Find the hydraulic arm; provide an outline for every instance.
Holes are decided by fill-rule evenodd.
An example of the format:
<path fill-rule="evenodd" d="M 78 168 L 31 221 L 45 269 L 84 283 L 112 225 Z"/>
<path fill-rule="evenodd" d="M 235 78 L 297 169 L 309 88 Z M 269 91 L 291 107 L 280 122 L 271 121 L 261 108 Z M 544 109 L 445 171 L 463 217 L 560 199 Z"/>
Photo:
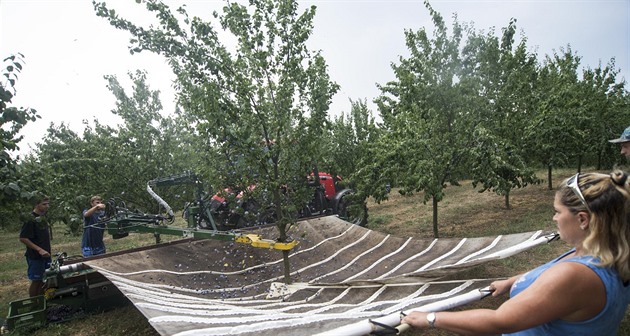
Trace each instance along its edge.
<path fill-rule="evenodd" d="M 296 240 L 288 242 L 280 242 L 269 239 L 265 239 L 256 234 L 247 233 L 240 231 L 219 231 L 206 201 L 204 203 L 204 192 L 202 183 L 193 173 L 186 173 L 152 180 L 147 183 L 147 191 L 166 211 L 166 215 L 146 214 L 132 211 L 126 208 L 125 202 L 113 199 L 106 202 L 106 216 L 100 223 L 104 224 L 104 228 L 116 239 L 126 237 L 130 232 L 151 233 L 156 237 L 156 243 L 160 242 L 160 235 L 169 235 L 199 239 L 211 239 L 237 242 L 251 245 L 255 247 L 283 250 L 290 250 L 297 244 Z M 168 203 L 153 191 L 152 186 L 174 186 L 184 184 L 195 184 L 195 200 L 187 205 L 183 213 L 188 227 L 179 227 L 165 224 L 173 222 L 174 214 Z"/>
<path fill-rule="evenodd" d="M 154 234 L 157 243 L 160 243 L 159 238 L 161 234 L 168 235 L 179 236 L 184 238 L 207 239 L 230 241 L 247 244 L 257 247 L 281 250 L 291 250 L 298 242 L 295 240 L 286 243 L 260 237 L 260 235 L 248 233 L 229 231 L 222 231 L 202 229 L 191 227 L 184 228 L 180 227 L 164 225 L 163 222 L 165 218 L 155 215 L 121 215 L 116 218 L 110 218 L 105 221 L 107 231 L 115 238 L 122 238 L 126 236 L 131 232 L 150 233 Z"/>

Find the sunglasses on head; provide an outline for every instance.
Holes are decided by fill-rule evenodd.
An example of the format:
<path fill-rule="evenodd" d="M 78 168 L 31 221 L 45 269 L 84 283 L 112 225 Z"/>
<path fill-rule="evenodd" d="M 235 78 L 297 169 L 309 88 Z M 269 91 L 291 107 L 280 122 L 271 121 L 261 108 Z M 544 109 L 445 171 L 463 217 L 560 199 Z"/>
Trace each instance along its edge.
<path fill-rule="evenodd" d="M 587 209 L 590 213 L 590 211 L 589 207 L 579 187 L 579 177 L 580 173 L 576 173 L 576 174 L 567 180 L 567 187 L 569 187 L 579 199 L 581 202 Z"/>

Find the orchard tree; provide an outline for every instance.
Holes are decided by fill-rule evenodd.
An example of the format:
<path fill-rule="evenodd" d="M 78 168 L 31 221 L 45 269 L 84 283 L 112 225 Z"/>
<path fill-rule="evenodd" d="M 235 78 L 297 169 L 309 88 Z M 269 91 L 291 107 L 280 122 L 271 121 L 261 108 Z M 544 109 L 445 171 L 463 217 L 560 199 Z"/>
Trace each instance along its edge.
<path fill-rule="evenodd" d="M 343 112 L 339 115 L 334 117 L 330 126 L 329 133 L 322 141 L 325 145 L 326 149 L 326 153 L 323 158 L 323 167 L 325 170 L 345 178 L 349 178 L 357 169 L 358 162 L 366 154 L 365 150 L 368 143 L 376 140 L 378 133 L 372 112 L 368 109 L 366 101 L 362 100 L 355 101 L 351 99 L 350 102 L 351 110 L 347 113 Z"/>
<path fill-rule="evenodd" d="M 184 8 L 178 8 L 174 14 L 166 4 L 151 0 L 143 2 L 148 10 L 156 14 L 157 26 L 142 27 L 120 17 L 104 3 L 93 2 L 97 15 L 107 18 L 114 27 L 128 31 L 132 35 L 130 52 L 152 51 L 166 57 L 178 79 L 177 86 L 180 102 L 186 114 L 192 117 L 200 135 L 207 139 L 209 146 L 215 146 L 225 164 L 220 179 L 232 188 L 246 192 L 244 198 L 256 198 L 261 213 L 271 209 L 275 212 L 280 242 L 289 242 L 289 230 L 295 223 L 295 214 L 312 195 L 305 178 L 321 158 L 322 152 L 318 141 L 324 133 L 331 97 L 338 91 L 338 86 L 330 80 L 326 63 L 320 53 L 307 50 L 306 43 L 313 30 L 314 6 L 299 12 L 297 0 L 251 0 L 247 6 L 226 1 L 222 15 L 214 11 L 212 20 L 205 21 L 198 17 L 189 17 Z M 285 280 L 290 283 L 289 251 L 283 251 Z M 228 47 L 228 42 L 235 42 L 236 46 Z M 222 41 L 220 36 L 233 36 Z"/>
<path fill-rule="evenodd" d="M 161 115 L 163 107 L 157 90 L 151 90 L 146 81 L 146 71 L 137 71 L 127 75 L 133 84 L 130 93 L 125 90 L 115 76 L 104 76 L 108 83 L 107 87 L 116 98 L 116 107 L 111 112 L 122 119 L 122 123 L 115 128 L 105 127 L 98 127 L 95 131 L 100 138 L 108 138 L 109 144 L 95 155 L 103 161 L 104 176 L 110 192 L 115 193 L 110 196 L 120 196 L 124 199 L 129 199 L 142 208 L 157 211 L 157 203 L 149 197 L 146 191 L 147 181 L 160 177 L 181 173 L 192 168 L 187 161 L 176 154 L 189 144 L 177 142 L 181 130 L 172 117 Z"/>
<path fill-rule="evenodd" d="M 116 127 L 104 125 L 95 119 L 93 127 L 85 119 L 83 135 L 77 134 L 64 124 L 50 126 L 41 143 L 37 144 L 35 154 L 25 159 L 19 168 L 31 187 L 42 186 L 54 197 L 56 207 L 52 208 L 51 216 L 67 225 L 71 233 L 78 234 L 82 227 L 81 211 L 88 206 L 88 198 L 96 193 L 106 200 L 116 197 L 144 211 L 158 212 L 158 205 L 146 191 L 147 182 L 158 177 L 177 174 L 191 168 L 187 159 L 179 153 L 188 153 L 188 145 L 183 139 L 190 139 L 179 117 L 164 117 L 159 113 L 162 109 L 158 91 L 151 90 L 146 83 L 146 73 L 142 71 L 128 74 L 132 83 L 132 94 L 128 94 L 116 77 L 106 76 L 107 86 L 116 99 L 116 106 L 111 112 L 121 118 L 123 122 Z M 175 199 L 166 194 L 164 198 Z"/>
<path fill-rule="evenodd" d="M 353 182 L 359 163 L 368 153 L 368 146 L 378 138 L 379 132 L 372 113 L 368 108 L 365 100 L 354 101 L 350 98 L 350 113 L 342 112 L 339 116 L 335 116 L 332 121 L 327 135 L 321 139 L 322 148 L 325 148 L 321 168 L 332 174 L 333 178 L 339 178 L 341 181 L 336 181 L 336 185 L 346 188 L 352 188 L 354 192 L 343 197 L 348 199 L 350 217 L 356 217 L 358 221 L 354 223 L 366 224 L 368 220 L 367 203 L 367 195 L 378 192 L 371 188 L 367 190 L 358 190 Z M 373 186 L 380 186 L 379 191 L 384 195 L 388 194 L 385 190 L 388 182 L 381 183 L 375 180 Z"/>
<path fill-rule="evenodd" d="M 469 104 L 467 92 L 468 88 L 461 83 L 462 63 L 460 53 L 464 31 L 455 17 L 451 37 L 442 16 L 425 1 L 435 27 L 433 38 L 429 38 L 424 28 L 415 31 L 405 31 L 406 43 L 411 55 L 407 58 L 401 57 L 399 64 L 392 65 L 396 80 L 379 87 L 383 94 L 376 100 L 383 120 L 384 135 L 379 137 L 378 148 L 373 148 L 373 155 L 366 159 L 371 162 L 361 163 L 363 182 L 359 189 L 370 183 L 370 177 L 383 166 L 396 171 L 398 191 L 405 195 L 424 191 L 424 202 L 432 200 L 433 218 L 433 235 L 438 238 L 438 203 L 444 198 L 444 189 L 448 183 L 458 186 L 458 181 L 463 178 L 465 170 L 462 165 L 468 159 L 473 123 L 470 111 L 475 108 Z"/>
<path fill-rule="evenodd" d="M 615 163 L 620 163 L 621 159 L 625 160 L 622 155 L 618 155 L 618 147 L 610 144 L 607 140 L 619 137 L 618 136 L 626 126 L 619 121 L 630 120 L 630 106 L 624 96 L 628 94 L 625 89 L 625 80 L 617 81 L 619 71 L 615 66 L 615 60 L 611 59 L 605 67 L 599 66 L 593 69 L 589 68 L 583 70 L 580 89 L 581 95 L 585 98 L 581 107 L 584 114 L 591 120 L 583 126 L 588 130 L 588 141 L 593 143 L 592 153 L 596 158 L 595 166 L 598 170 L 610 167 Z"/>
<path fill-rule="evenodd" d="M 10 106 L 12 99 L 16 93 L 15 85 L 22 68 L 23 55 L 19 54 L 7 57 L 3 61 L 5 65 L 3 73 L 3 77 L 0 81 L 0 164 L 0 206 L 5 204 L 20 197 L 21 190 L 19 184 L 18 178 L 15 173 L 16 161 L 10 153 L 19 149 L 18 143 L 23 139 L 23 135 L 19 134 L 22 128 L 29 122 L 33 122 L 40 118 L 35 109 Z"/>
<path fill-rule="evenodd" d="M 508 139 L 497 135 L 494 130 L 490 130 L 482 126 L 478 126 L 473 133 L 474 142 L 473 147 L 472 163 L 470 166 L 473 186 L 481 185 L 482 187 L 479 192 L 491 190 L 497 194 L 504 196 L 505 209 L 510 209 L 510 191 L 516 188 L 523 188 L 530 184 L 540 183 L 540 180 L 536 177 L 534 169 L 530 168 L 522 156 L 518 154 L 520 151 L 518 147 L 513 145 Z"/>
<path fill-rule="evenodd" d="M 20 171 L 26 184 L 31 188 L 38 188 L 43 192 L 51 197 L 51 206 L 48 215 L 52 222 L 63 222 L 71 234 L 79 234 L 82 227 L 81 206 L 86 207 L 81 201 L 86 201 L 85 190 L 87 185 L 94 186 L 102 181 L 94 171 L 100 163 L 94 158 L 84 153 L 94 153 L 99 147 L 91 147 L 78 134 L 70 129 L 65 123 L 58 125 L 51 124 L 40 142 L 35 145 L 34 152 L 27 156 L 20 164 Z"/>
<path fill-rule="evenodd" d="M 533 98 L 525 92 L 532 92 L 537 73 L 537 64 L 536 55 L 528 53 L 526 45 L 527 40 L 523 35 L 519 44 L 515 46 L 516 20 L 512 19 L 507 27 L 503 28 L 503 36 L 497 37 L 492 29 L 485 36 L 472 31 L 463 52 L 465 74 L 461 80 L 471 88 L 471 95 L 477 96 L 475 107 L 479 106 L 476 117 L 478 125 L 472 135 L 474 140 L 469 164 L 473 186 L 482 185 L 480 192 L 491 190 L 505 198 L 505 208 L 510 209 L 510 191 L 515 188 L 522 188 L 531 183 L 539 183 L 534 171 L 529 166 L 524 155 L 524 149 L 527 145 L 523 140 L 520 132 L 514 131 L 524 128 L 526 122 L 533 113 Z"/>
<path fill-rule="evenodd" d="M 24 187 L 16 168 L 18 164 L 17 158 L 12 157 L 12 152 L 19 150 L 19 143 L 24 137 L 19 134 L 22 128 L 29 122 L 34 122 L 40 117 L 35 109 L 11 106 L 11 102 L 16 92 L 15 85 L 22 68 L 23 58 L 22 54 L 8 56 L 3 60 L 4 66 L 0 83 L 0 228 L 5 227 L 11 222 L 15 222 L 14 209 L 17 205 L 16 201 L 27 200 L 36 191 Z"/>
<path fill-rule="evenodd" d="M 528 157 L 540 162 L 547 170 L 548 189 L 553 191 L 552 173 L 553 167 L 567 166 L 571 158 L 580 155 L 591 143 L 586 134 L 585 126 L 588 122 L 588 117 L 581 113 L 581 107 L 584 97 L 580 97 L 579 83 L 577 70 L 581 59 L 569 46 L 565 49 L 561 48 L 560 53 L 556 52 L 550 56 L 546 56 L 545 62 L 540 70 L 536 87 L 533 93 L 536 97 L 535 106 L 536 110 L 524 128 L 523 137 L 529 149 Z"/>

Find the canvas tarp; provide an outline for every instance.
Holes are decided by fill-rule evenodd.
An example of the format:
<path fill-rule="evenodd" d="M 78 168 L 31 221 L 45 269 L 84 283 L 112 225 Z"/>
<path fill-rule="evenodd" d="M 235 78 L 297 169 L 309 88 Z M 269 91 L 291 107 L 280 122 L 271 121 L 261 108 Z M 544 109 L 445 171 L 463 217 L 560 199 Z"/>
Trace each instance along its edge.
<path fill-rule="evenodd" d="M 162 335 L 311 335 L 323 332 L 333 333 L 341 327 L 447 299 L 466 292 L 487 286 L 491 280 L 437 281 L 442 277 L 485 261 L 508 256 L 551 239 L 552 235 L 546 235 L 540 231 L 493 237 L 454 239 L 418 239 L 395 237 L 360 227 L 331 216 L 301 221 L 291 235 L 300 242 L 290 253 L 292 285 L 283 285 L 282 251 L 258 248 L 244 244 L 214 240 L 197 240 L 85 262 L 114 283 L 147 318 L 152 326 Z M 275 227 L 257 230 L 262 237 L 275 237 Z"/>

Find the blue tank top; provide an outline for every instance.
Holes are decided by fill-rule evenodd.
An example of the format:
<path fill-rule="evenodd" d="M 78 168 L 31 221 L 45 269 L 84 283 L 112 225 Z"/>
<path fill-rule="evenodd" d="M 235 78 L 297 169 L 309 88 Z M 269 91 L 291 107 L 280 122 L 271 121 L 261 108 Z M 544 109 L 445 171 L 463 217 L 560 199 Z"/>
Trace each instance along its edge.
<path fill-rule="evenodd" d="M 95 211 L 90 217 L 84 218 L 84 224 L 82 240 L 82 248 L 96 249 L 100 249 L 104 250 L 105 246 L 103 240 L 105 228 L 105 223 L 98 223 L 105 215 L 104 211 Z M 88 209 L 85 209 L 83 212 L 84 216 Z"/>
<path fill-rule="evenodd" d="M 561 261 L 559 259 L 575 251 L 573 249 L 556 259 L 525 274 L 514 283 L 510 291 L 510 297 L 514 297 L 527 288 L 546 270 L 559 262 L 576 262 L 585 265 L 595 272 L 604 283 L 606 291 L 606 303 L 602 311 L 594 317 L 588 320 L 577 322 L 573 322 L 561 320 L 555 320 L 533 328 L 518 332 L 504 335 L 521 336 L 545 335 L 552 336 L 564 336 L 568 335 L 575 336 L 588 336 L 599 335 L 603 336 L 616 335 L 620 323 L 624 316 L 630 297 L 630 286 L 625 286 L 615 270 L 610 267 L 597 267 L 598 259 L 591 256 L 577 256 Z"/>

